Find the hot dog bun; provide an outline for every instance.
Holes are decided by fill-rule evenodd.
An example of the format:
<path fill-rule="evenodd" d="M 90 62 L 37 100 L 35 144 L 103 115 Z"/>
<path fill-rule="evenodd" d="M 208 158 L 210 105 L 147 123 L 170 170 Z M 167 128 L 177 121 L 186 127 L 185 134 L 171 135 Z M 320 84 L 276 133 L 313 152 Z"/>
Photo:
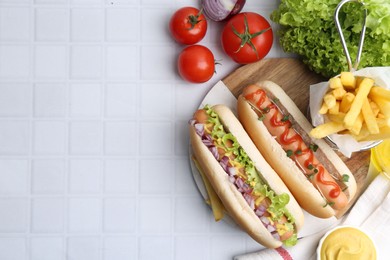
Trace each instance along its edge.
<path fill-rule="evenodd" d="M 328 176 L 335 176 L 340 179 L 344 174 L 344 178 L 349 180 L 345 183 L 347 187 L 346 192 L 340 191 L 340 207 L 344 207 L 348 202 L 352 200 L 356 192 L 356 182 L 354 177 L 348 168 L 334 151 L 323 140 L 310 138 L 307 133 L 312 129 L 311 125 L 292 100 L 287 95 L 281 87 L 270 81 L 263 81 L 255 84 L 255 86 L 248 86 L 238 98 L 238 117 L 251 138 L 257 147 L 269 163 L 283 180 L 303 209 L 315 216 L 322 218 L 327 218 L 335 215 L 340 208 L 334 208 L 338 198 L 334 198 L 334 205 L 325 199 L 324 192 L 314 187 L 317 185 L 313 179 L 317 181 L 318 174 L 314 174 L 309 178 L 304 174 L 302 164 L 299 166 L 295 158 L 301 155 L 292 154 L 286 155 L 286 151 L 280 144 L 280 140 L 271 134 L 267 128 L 266 124 L 270 125 L 269 121 L 259 120 L 259 112 L 247 98 L 249 92 L 257 90 L 256 88 L 265 90 L 268 95 L 272 96 L 273 99 L 278 101 L 273 103 L 279 108 L 283 107 L 283 115 L 287 110 L 288 115 L 287 119 L 291 122 L 292 126 L 305 142 L 307 148 L 309 145 L 315 145 L 319 148 L 315 151 L 311 152 L 325 169 L 324 171 L 329 172 Z M 331 187 L 324 187 L 327 193 L 332 192 Z M 338 181 L 339 185 L 344 185 Z"/>
<path fill-rule="evenodd" d="M 229 176 L 206 145 L 202 141 L 201 137 L 197 134 L 194 125 L 189 125 L 190 139 L 194 155 L 211 184 L 224 205 L 228 213 L 240 227 L 250 235 L 257 242 L 269 248 L 276 248 L 282 246 L 282 242 L 274 238 L 261 221 L 259 217 L 249 205 L 237 188 L 229 179 Z M 238 120 L 229 108 L 223 105 L 217 105 L 212 107 L 213 111 L 218 114 L 219 118 L 227 132 L 232 134 L 251 160 L 256 170 L 262 174 L 261 178 L 268 184 L 271 190 L 278 195 L 283 193 L 287 194 L 290 198 L 286 208 L 290 214 L 294 217 L 296 230 L 299 230 L 303 224 L 303 212 L 294 198 L 283 182 L 258 151 Z"/>

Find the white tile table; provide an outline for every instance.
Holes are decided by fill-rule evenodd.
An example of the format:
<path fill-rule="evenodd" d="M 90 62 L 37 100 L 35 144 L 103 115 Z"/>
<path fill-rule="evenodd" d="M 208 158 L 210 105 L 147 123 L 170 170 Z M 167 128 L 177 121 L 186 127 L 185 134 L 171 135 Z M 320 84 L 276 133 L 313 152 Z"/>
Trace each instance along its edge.
<path fill-rule="evenodd" d="M 182 46 L 173 42 L 168 33 L 167 24 L 173 11 L 185 5 L 198 6 L 198 0 L 0 0 L 0 260 L 76 260 L 175 259 L 230 259 L 235 255 L 255 250 L 259 248 L 248 236 L 234 226 L 224 222 L 215 223 L 210 210 L 203 201 L 193 181 L 189 166 L 187 122 L 208 90 L 220 79 L 237 67 L 223 52 L 219 43 L 220 24 L 210 22 L 207 35 L 201 43 L 209 47 L 222 64 L 209 82 L 197 85 L 185 83 L 177 74 L 174 62 Z M 279 1 L 255 1 L 249 0 L 244 10 L 256 11 L 267 17 Z M 286 56 L 276 42 L 268 57 Z"/>

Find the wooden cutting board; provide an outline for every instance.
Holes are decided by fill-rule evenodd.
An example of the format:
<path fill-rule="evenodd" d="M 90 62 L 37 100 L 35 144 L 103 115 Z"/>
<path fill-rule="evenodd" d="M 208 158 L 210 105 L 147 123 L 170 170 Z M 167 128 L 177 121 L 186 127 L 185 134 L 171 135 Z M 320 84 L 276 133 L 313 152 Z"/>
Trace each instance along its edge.
<path fill-rule="evenodd" d="M 297 105 L 306 116 L 309 103 L 309 85 L 325 81 L 327 81 L 327 79 L 309 70 L 307 66 L 297 59 L 291 58 L 275 58 L 273 59 L 265 59 L 258 62 L 243 66 L 234 71 L 222 80 L 231 91 L 236 98 L 241 92 L 242 88 L 250 84 L 263 80 L 270 80 L 281 86 Z M 342 216 L 352 205 L 366 187 L 366 178 L 368 171 L 370 156 L 370 151 L 365 151 L 352 154 L 351 158 L 347 158 L 338 153 L 354 175 L 357 183 L 357 192 L 355 198 L 344 211 L 338 213 L 338 217 Z"/>

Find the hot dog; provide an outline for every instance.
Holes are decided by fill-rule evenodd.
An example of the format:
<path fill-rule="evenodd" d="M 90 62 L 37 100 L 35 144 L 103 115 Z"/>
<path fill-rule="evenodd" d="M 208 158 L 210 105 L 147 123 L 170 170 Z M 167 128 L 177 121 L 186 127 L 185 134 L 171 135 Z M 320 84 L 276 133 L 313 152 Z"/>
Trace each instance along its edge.
<path fill-rule="evenodd" d="M 308 134 L 312 128 L 310 124 L 291 99 L 286 94 L 281 87 L 270 81 L 264 81 L 245 87 L 238 99 L 238 117 L 256 146 L 283 180 L 304 210 L 317 217 L 326 218 L 333 216 L 339 211 L 343 210 L 356 194 L 356 182 L 353 175 L 337 154 L 322 140 L 310 138 Z"/>
<path fill-rule="evenodd" d="M 284 245 L 294 245 L 297 241 L 297 233 L 303 224 L 303 212 L 294 198 L 283 182 L 258 151 L 238 120 L 230 109 L 223 105 L 217 105 L 212 107 L 207 106 L 195 112 L 189 126 L 190 138 L 194 156 L 203 173 L 208 179 L 216 193 L 222 202 L 227 212 L 239 226 L 255 240 L 265 246 L 271 248 L 276 248 Z"/>

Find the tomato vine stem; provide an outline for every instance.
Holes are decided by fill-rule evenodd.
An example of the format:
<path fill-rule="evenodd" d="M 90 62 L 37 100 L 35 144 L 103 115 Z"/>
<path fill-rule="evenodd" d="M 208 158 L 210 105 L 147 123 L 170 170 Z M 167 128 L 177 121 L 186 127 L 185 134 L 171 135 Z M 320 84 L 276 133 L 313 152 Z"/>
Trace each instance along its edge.
<path fill-rule="evenodd" d="M 189 15 L 188 18 L 188 23 L 192 24 L 191 25 L 191 27 L 187 30 L 190 30 L 194 28 L 197 24 L 203 21 L 204 20 L 199 20 L 200 16 L 202 15 L 203 9 L 200 9 L 198 13 L 195 15 Z"/>
<path fill-rule="evenodd" d="M 257 49 L 251 40 L 256 37 L 262 34 L 271 29 L 271 27 L 267 28 L 251 34 L 249 31 L 249 27 L 247 19 L 245 14 L 244 19 L 244 21 L 245 29 L 243 33 L 239 33 L 232 23 L 232 30 L 235 35 L 241 39 L 241 42 L 239 48 L 234 52 L 237 53 L 241 50 L 242 46 L 243 47 L 247 44 L 251 47 L 256 54 L 256 57 L 259 58 Z"/>

